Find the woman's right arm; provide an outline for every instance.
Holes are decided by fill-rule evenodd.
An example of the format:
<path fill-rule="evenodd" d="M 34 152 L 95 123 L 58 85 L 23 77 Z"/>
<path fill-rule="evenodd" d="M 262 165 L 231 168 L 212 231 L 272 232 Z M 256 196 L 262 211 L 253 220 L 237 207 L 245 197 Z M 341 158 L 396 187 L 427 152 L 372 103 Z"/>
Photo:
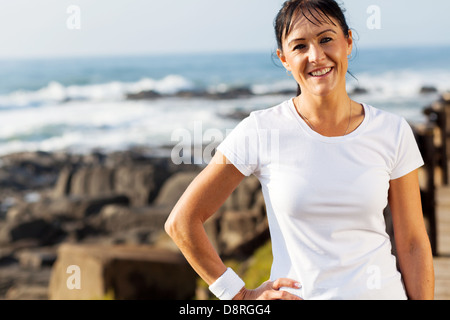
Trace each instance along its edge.
<path fill-rule="evenodd" d="M 197 274 L 209 285 L 215 282 L 227 269 L 209 239 L 203 226 L 207 219 L 217 211 L 245 177 L 235 166 L 229 163 L 225 157 L 218 151 L 208 165 L 191 183 L 173 209 L 165 225 L 165 230 L 173 240 Z M 297 299 L 297 297 L 286 292 L 277 290 L 283 287 L 296 287 L 295 281 L 288 279 L 279 279 L 274 282 L 265 282 L 259 289 L 251 290 L 243 288 L 235 298 L 244 299 Z"/>

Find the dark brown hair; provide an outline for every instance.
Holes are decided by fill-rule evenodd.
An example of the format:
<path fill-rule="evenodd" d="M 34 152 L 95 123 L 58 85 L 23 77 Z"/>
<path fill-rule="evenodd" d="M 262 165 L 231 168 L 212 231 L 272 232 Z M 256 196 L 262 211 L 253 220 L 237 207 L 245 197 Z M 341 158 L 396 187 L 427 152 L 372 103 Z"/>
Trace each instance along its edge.
<path fill-rule="evenodd" d="M 310 22 L 316 25 L 320 25 L 324 23 L 329 23 L 333 25 L 337 25 L 333 22 L 332 18 L 339 23 L 345 37 L 349 37 L 349 28 L 344 14 L 345 10 L 340 7 L 335 0 L 289 0 L 284 2 L 283 6 L 276 16 L 274 23 L 275 33 L 277 41 L 278 49 L 282 51 L 282 44 L 283 40 L 290 32 L 293 17 L 300 13 Z M 297 95 L 301 94 L 300 86 L 299 85 Z"/>

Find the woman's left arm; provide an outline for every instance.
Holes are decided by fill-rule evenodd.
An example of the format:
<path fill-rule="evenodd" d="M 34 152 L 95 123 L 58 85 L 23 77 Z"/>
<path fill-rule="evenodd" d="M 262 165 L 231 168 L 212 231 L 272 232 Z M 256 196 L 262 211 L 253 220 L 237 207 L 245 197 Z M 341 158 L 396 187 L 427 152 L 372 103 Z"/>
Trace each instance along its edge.
<path fill-rule="evenodd" d="M 404 282 L 409 299 L 416 300 L 430 300 L 434 299 L 434 287 L 435 283 L 432 251 L 424 221 L 422 208 L 418 175 L 418 169 L 400 178 L 390 181 L 389 198 L 389 203 L 392 215 L 393 224 L 398 260 Z"/>

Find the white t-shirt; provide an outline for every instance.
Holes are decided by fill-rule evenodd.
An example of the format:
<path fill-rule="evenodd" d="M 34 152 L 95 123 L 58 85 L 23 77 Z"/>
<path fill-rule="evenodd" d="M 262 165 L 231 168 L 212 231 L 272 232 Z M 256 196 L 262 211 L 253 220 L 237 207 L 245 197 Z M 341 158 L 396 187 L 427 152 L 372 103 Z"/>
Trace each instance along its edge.
<path fill-rule="evenodd" d="M 300 282 L 303 288 L 293 292 L 305 299 L 407 299 L 401 276 L 396 267 L 395 257 L 391 253 L 391 242 L 386 230 L 383 211 L 386 206 L 390 180 L 399 178 L 416 169 L 424 164 L 411 128 L 404 118 L 364 104 L 365 118 L 358 128 L 350 134 L 340 137 L 325 137 L 312 130 L 298 114 L 291 99 L 271 108 L 255 111 L 237 125 L 217 148 L 232 163 L 246 176 L 253 174 L 259 179 L 265 201 L 272 242 L 273 262 L 270 279 L 291 278 Z"/>

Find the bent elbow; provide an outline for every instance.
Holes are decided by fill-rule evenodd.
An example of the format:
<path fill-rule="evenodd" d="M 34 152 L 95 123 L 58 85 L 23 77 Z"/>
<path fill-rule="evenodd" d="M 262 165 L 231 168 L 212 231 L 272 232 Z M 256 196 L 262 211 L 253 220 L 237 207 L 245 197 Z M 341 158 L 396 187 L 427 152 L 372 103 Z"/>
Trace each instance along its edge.
<path fill-rule="evenodd" d="M 175 231 L 176 227 L 176 223 L 174 218 L 172 214 L 170 214 L 164 225 L 164 229 L 167 234 L 172 238 L 173 238 L 173 235 L 177 232 Z"/>
<path fill-rule="evenodd" d="M 194 217 L 188 214 L 184 211 L 172 211 L 164 225 L 164 230 L 177 246 L 182 246 L 192 241 L 200 229 L 199 229 L 202 225 L 201 221 Z"/>
<path fill-rule="evenodd" d="M 189 228 L 188 222 L 185 217 L 184 214 L 180 214 L 179 212 L 173 210 L 170 214 L 166 221 L 164 225 L 164 229 L 165 231 L 174 241 L 178 239 L 176 239 L 186 232 L 183 231 Z"/>

